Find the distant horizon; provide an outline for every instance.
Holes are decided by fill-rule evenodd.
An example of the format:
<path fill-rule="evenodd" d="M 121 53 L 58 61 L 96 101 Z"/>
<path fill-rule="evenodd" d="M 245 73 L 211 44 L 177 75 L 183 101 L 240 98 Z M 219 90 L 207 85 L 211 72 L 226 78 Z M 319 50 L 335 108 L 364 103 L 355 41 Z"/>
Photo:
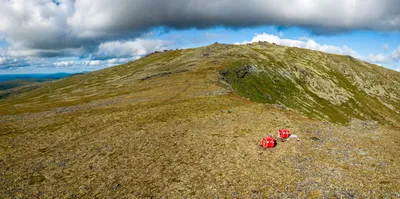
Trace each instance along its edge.
<path fill-rule="evenodd" d="M 92 72 L 97 70 L 92 70 L 94 71 L 89 71 L 73 72 L 43 72 L 39 73 L 41 72 L 29 73 L 0 73 L 0 76 L 15 75 L 44 75 L 61 74 L 72 74 L 83 73 L 87 73 Z M 99 70 L 101 70 L 100 68 Z"/>
<path fill-rule="evenodd" d="M 76 74 L 72 72 L 55 72 L 53 73 L 20 73 L 10 74 L 12 73 L 8 74 L 9 73 L 4 74 L 0 74 L 0 75 L 4 76 L 3 75 L 5 76 L 6 75 L 41 75 L 56 74 Z M 82 73 L 80 72 L 75 72 L 78 73 Z"/>
<path fill-rule="evenodd" d="M 84 74 L 88 72 L 69 73 L 59 72 L 57 73 L 40 73 L 22 74 L 0 74 L 0 83 L 5 82 L 17 80 L 26 80 L 45 79 L 59 79 L 63 78 L 77 74 Z"/>

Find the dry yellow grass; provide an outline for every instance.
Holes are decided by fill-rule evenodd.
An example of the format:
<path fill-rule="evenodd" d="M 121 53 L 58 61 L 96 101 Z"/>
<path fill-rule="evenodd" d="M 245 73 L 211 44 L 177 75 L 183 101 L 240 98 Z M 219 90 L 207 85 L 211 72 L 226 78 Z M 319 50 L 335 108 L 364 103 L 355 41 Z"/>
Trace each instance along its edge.
<path fill-rule="evenodd" d="M 171 68 L 171 64 L 186 60 L 168 60 L 160 59 L 163 55 L 155 55 L 156 65 L 140 68 L 127 65 L 72 78 L 82 78 L 78 86 L 65 80 L 47 84 L 46 91 L 37 90 L 24 95 L 35 96 L 28 99 L 21 96 L 0 101 L 0 198 L 214 198 L 218 197 L 227 198 L 373 198 L 382 197 L 393 198 L 400 197 L 400 136 L 398 128 L 378 125 L 377 123 L 355 120 L 347 125 L 340 125 L 309 119 L 291 110 L 282 110 L 270 105 L 253 102 L 227 90 L 218 80 L 220 71 L 224 66 L 214 62 L 195 65 L 197 51 L 188 50 L 187 54 L 193 58 L 184 65 Z M 273 150 L 262 150 L 259 146 L 262 137 L 271 134 L 275 135 L 278 128 L 287 128 L 300 137 L 301 141 L 292 140 L 279 143 Z M 166 71 L 176 71 L 183 69 L 190 71 L 158 76 L 144 80 L 139 79 Z M 118 78 L 129 73 L 117 71 L 137 71 L 128 78 Z M 98 86 L 96 81 L 108 79 L 102 86 Z"/>

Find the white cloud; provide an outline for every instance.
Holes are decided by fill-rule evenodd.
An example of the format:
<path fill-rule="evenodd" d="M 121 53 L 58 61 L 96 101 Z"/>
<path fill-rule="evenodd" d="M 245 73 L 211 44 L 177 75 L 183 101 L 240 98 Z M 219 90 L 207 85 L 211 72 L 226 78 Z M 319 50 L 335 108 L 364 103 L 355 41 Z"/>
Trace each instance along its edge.
<path fill-rule="evenodd" d="M 368 56 L 368 61 L 373 62 L 375 62 L 380 63 L 385 62 L 387 61 L 387 57 L 381 53 L 380 53 L 376 55 L 371 54 L 369 55 Z"/>
<path fill-rule="evenodd" d="M 73 61 L 61 61 L 53 63 L 55 66 L 71 66 L 75 64 L 75 62 Z"/>
<path fill-rule="evenodd" d="M 396 68 L 398 69 L 395 69 L 395 71 L 400 72 L 400 68 Z"/>
<path fill-rule="evenodd" d="M 102 61 L 100 60 L 91 60 L 93 61 L 89 61 L 88 65 L 93 66 L 97 66 L 102 64 Z"/>
<path fill-rule="evenodd" d="M 346 45 L 341 47 L 336 46 L 332 45 L 326 45 L 320 44 L 309 38 L 305 37 L 300 38 L 300 40 L 287 39 L 283 39 L 278 36 L 271 34 L 264 33 L 260 34 L 256 34 L 251 41 L 246 41 L 239 43 L 234 43 L 237 44 L 243 44 L 256 42 L 261 41 L 266 41 L 270 43 L 276 43 L 276 44 L 285 46 L 294 47 L 304 48 L 321 51 L 329 53 L 345 55 L 349 55 L 358 58 L 362 57 L 358 54 L 358 53 L 347 46 Z"/>
<path fill-rule="evenodd" d="M 64 57 L 36 57 L 34 56 L 36 49 L 25 49 L 15 50 L 9 47 L 7 48 L 0 48 L 0 72 L 2 73 L 5 71 L 11 72 L 13 71 L 17 73 L 32 71 L 41 72 L 45 71 L 52 72 L 51 67 L 53 67 L 53 71 L 89 71 L 101 69 L 107 67 L 121 64 L 138 59 L 142 56 L 154 51 L 166 49 L 171 42 L 162 40 L 138 39 L 125 41 L 105 42 L 98 46 L 97 50 L 94 55 L 87 56 L 84 58 L 78 57 L 82 54 L 79 52 L 75 52 L 78 56 Z M 51 53 L 54 50 L 45 50 L 45 52 Z"/>
<path fill-rule="evenodd" d="M 397 49 L 396 49 L 388 55 L 385 55 L 381 53 L 375 55 L 371 54 L 369 55 L 367 60 L 372 62 L 385 63 L 392 63 L 399 62 L 400 60 L 400 46 L 398 46 Z"/>
<path fill-rule="evenodd" d="M 7 58 L 5 57 L 0 57 L 0 64 L 2 64 L 6 62 Z"/>
<path fill-rule="evenodd" d="M 107 60 L 108 65 L 109 64 L 113 64 L 120 63 L 120 59 L 116 58 L 111 59 Z"/>
<path fill-rule="evenodd" d="M 66 47 L 79 46 L 78 42 L 69 33 L 66 20 L 73 12 L 74 1 L 68 0 L 63 0 L 59 6 L 49 0 L 32 0 L 28 1 L 22 0 L 0 0 L 0 32 L 2 32 L 5 39 L 10 42 L 15 49 L 23 48 L 36 49 L 55 49 L 59 46 Z"/>
<path fill-rule="evenodd" d="M 107 60 L 107 63 L 110 65 L 114 65 L 123 63 L 127 63 L 127 62 L 135 60 L 141 58 L 138 56 L 130 58 L 115 58 Z"/>
<path fill-rule="evenodd" d="M 400 45 L 399 45 L 396 50 L 395 50 L 391 53 L 390 58 L 395 61 L 399 61 L 400 59 Z"/>
<path fill-rule="evenodd" d="M 138 39 L 130 41 L 119 41 L 107 42 L 100 44 L 97 52 L 97 56 L 102 57 L 131 57 L 142 56 L 154 51 L 158 51 L 166 49 L 168 44 L 172 43 L 171 42 L 163 40 Z"/>

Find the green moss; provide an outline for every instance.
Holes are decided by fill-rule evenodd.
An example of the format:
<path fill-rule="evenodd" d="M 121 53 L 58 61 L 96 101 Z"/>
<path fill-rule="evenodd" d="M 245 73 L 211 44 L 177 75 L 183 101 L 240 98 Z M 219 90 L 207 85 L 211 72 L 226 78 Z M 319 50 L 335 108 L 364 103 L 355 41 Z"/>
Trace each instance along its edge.
<path fill-rule="evenodd" d="M 339 87 L 349 92 L 354 96 L 346 102 L 336 106 L 334 103 L 320 97 L 311 91 L 306 83 L 300 76 L 295 74 L 298 69 L 292 67 L 286 62 L 264 53 L 263 55 L 268 57 L 268 60 L 261 62 L 256 62 L 252 59 L 244 59 L 234 63 L 231 63 L 224 73 L 227 81 L 238 94 L 257 102 L 275 104 L 282 104 L 293 109 L 297 110 L 311 118 L 324 119 L 336 123 L 346 123 L 352 118 L 356 118 L 364 120 L 372 119 L 382 123 L 387 124 L 387 120 L 382 115 L 382 113 L 387 113 L 391 115 L 396 115 L 396 113 L 381 104 L 376 97 L 372 97 L 357 88 L 352 81 L 345 77 L 344 75 L 333 70 L 326 70 L 323 65 L 330 67 L 329 64 L 319 60 L 310 59 L 305 62 L 306 67 L 303 72 L 306 76 L 311 74 L 309 68 L 316 70 L 335 81 Z M 287 60 L 294 62 L 300 62 L 290 59 L 301 56 L 295 50 L 291 49 L 284 56 L 291 56 Z M 246 66 L 251 66 L 257 67 L 258 72 L 250 72 L 243 77 L 242 73 Z M 354 62 L 350 57 L 348 61 Z"/>

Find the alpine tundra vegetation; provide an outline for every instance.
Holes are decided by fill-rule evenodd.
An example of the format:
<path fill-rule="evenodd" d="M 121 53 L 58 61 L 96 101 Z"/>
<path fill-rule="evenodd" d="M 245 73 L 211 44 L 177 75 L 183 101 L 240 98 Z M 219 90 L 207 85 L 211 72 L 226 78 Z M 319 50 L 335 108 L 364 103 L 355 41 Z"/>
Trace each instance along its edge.
<path fill-rule="evenodd" d="M 243 45 L 215 44 L 203 47 L 154 53 L 132 62 L 84 74 L 76 75 L 57 80 L 28 85 L 1 91 L 0 112 L 0 198 L 208 198 L 212 197 L 241 198 L 326 198 L 330 197 L 353 198 L 400 197 L 400 130 L 400 73 L 347 56 L 330 54 L 312 50 L 276 45 L 265 42 Z M 279 128 L 287 128 L 301 138 L 301 141 L 291 140 L 278 143 L 275 148 L 268 150 L 260 148 L 261 138 L 269 134 L 275 134 Z"/>

